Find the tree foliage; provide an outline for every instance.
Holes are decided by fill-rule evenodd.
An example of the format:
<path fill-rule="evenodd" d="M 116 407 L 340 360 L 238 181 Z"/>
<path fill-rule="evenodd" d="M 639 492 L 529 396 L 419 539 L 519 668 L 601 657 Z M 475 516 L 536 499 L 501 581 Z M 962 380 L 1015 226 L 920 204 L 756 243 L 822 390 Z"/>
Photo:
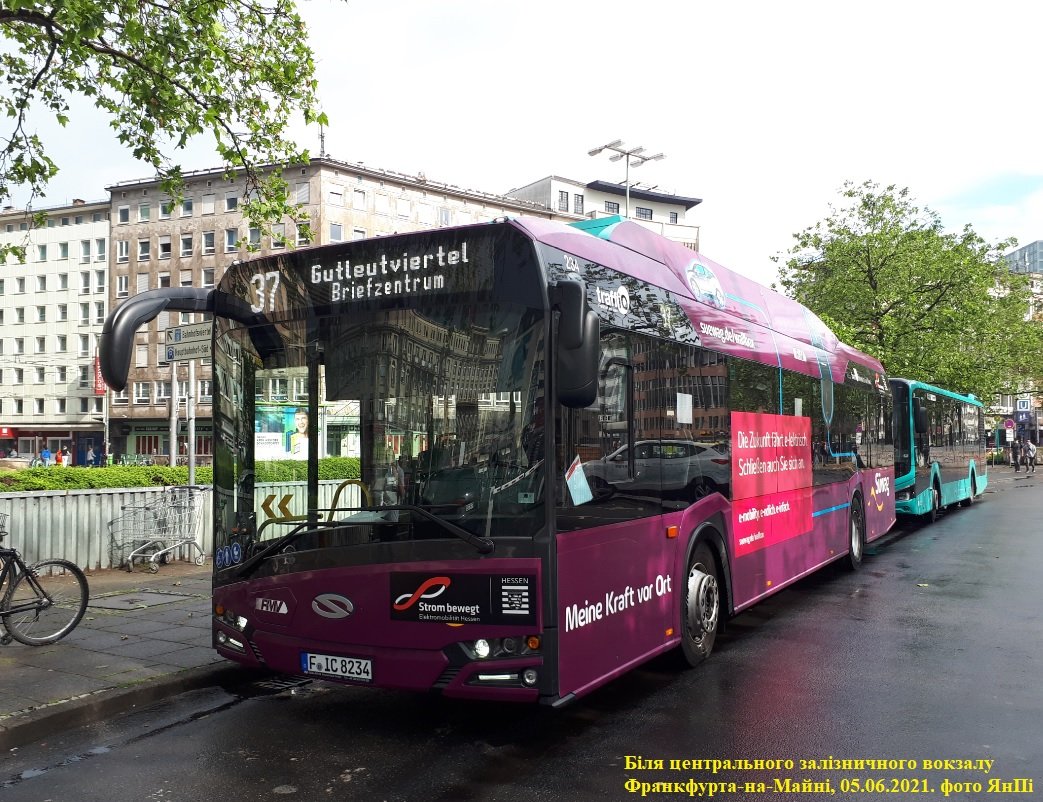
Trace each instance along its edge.
<path fill-rule="evenodd" d="M 1043 345 L 1043 327 L 1025 319 L 1029 298 L 1026 278 L 1009 271 L 1000 256 L 1016 244 L 1012 239 L 990 245 L 967 226 L 959 233 L 946 233 L 937 214 L 917 207 L 907 190 L 868 182 L 858 185 L 848 182 L 840 193 L 844 204 L 832 206 L 828 218 L 794 235 L 796 242 L 779 274 L 782 288 L 835 326 L 839 337 L 880 359 L 891 375 L 901 375 L 989 399 L 999 392 L 1015 392 L 1024 381 L 1038 376 Z"/>
<path fill-rule="evenodd" d="M 290 204 L 279 167 L 307 160 L 308 156 L 286 137 L 289 125 L 298 113 L 306 123 L 326 123 L 318 107 L 314 59 L 307 42 L 306 28 L 292 0 L 2 0 L 0 8 L 0 114 L 9 120 L 6 132 L 0 127 L 0 205 L 6 204 L 20 187 L 29 193 L 29 208 L 59 170 L 32 125 L 31 115 L 37 111 L 53 115 L 62 126 L 69 126 L 69 98 L 84 95 L 108 116 L 117 137 L 139 159 L 153 166 L 173 199 L 179 199 L 184 179 L 175 155 L 194 137 L 209 132 L 229 174 L 245 172 L 251 201 L 243 206 L 246 217 L 262 228 L 287 216 L 300 220 L 298 208 Z"/>

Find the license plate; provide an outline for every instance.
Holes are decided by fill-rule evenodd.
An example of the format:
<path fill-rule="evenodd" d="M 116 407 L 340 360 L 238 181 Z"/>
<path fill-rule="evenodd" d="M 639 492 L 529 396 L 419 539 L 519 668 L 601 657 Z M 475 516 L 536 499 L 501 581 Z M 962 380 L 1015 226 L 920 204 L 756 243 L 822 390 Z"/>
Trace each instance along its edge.
<path fill-rule="evenodd" d="M 302 669 L 305 673 L 351 680 L 367 682 L 372 682 L 372 660 L 311 653 L 301 653 L 301 659 Z"/>

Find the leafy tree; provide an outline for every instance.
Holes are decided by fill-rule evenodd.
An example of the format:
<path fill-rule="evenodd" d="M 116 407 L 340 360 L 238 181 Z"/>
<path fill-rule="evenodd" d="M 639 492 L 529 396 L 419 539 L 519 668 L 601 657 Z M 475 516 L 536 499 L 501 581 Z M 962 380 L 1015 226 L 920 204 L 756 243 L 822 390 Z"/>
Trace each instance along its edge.
<path fill-rule="evenodd" d="M 879 358 L 892 375 L 903 375 L 990 400 L 998 392 L 1015 392 L 1026 379 L 1038 378 L 1043 344 L 1043 326 L 1024 320 L 1028 306 L 1028 289 L 1025 277 L 1009 272 L 1000 255 L 1017 243 L 1012 239 L 989 245 L 968 226 L 958 233 L 946 233 L 936 212 L 918 208 L 907 190 L 868 182 L 858 185 L 848 182 L 842 190 L 843 205 L 832 206 L 828 218 L 794 235 L 796 242 L 779 274 L 783 290 L 819 314 L 846 342 Z"/>
<path fill-rule="evenodd" d="M 264 227 L 287 216 L 300 220 L 300 211 L 290 203 L 279 168 L 308 159 L 287 137 L 288 124 L 298 112 L 308 124 L 327 122 L 318 105 L 314 59 L 294 0 L 192 0 L 183 3 L 160 0 L 3 0 L 0 10 L 0 115 L 9 120 L 7 132 L 0 129 L 0 205 L 6 204 L 19 186 L 29 190 L 29 208 L 59 170 L 30 124 L 30 115 L 37 110 L 53 115 L 62 126 L 69 125 L 69 97 L 85 96 L 107 115 L 119 141 L 129 147 L 135 157 L 155 167 L 172 199 L 179 199 L 184 180 L 174 155 L 194 137 L 209 131 L 230 176 L 244 170 L 251 200 L 242 208 L 252 223 Z M 11 248 L 0 246 L 0 264 Z"/>

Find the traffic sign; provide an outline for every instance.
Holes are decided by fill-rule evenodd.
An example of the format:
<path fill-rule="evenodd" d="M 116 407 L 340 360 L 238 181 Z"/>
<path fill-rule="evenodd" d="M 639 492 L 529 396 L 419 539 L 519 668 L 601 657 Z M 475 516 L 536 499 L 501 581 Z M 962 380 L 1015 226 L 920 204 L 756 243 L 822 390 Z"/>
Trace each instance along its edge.
<path fill-rule="evenodd" d="M 1004 427 L 1007 429 L 1013 429 L 1015 425 L 1013 419 L 1007 418 L 1004 422 Z"/>
<path fill-rule="evenodd" d="M 176 344 L 168 344 L 165 349 L 166 353 L 166 361 L 170 362 L 194 359 L 199 358 L 210 358 L 211 354 L 211 341 L 208 339 L 185 342 L 181 342 Z"/>
<path fill-rule="evenodd" d="M 213 335 L 213 322 L 205 322 L 207 323 L 196 324 L 170 328 L 166 329 L 166 342 L 168 346 L 187 343 L 200 342 L 210 342 Z"/>

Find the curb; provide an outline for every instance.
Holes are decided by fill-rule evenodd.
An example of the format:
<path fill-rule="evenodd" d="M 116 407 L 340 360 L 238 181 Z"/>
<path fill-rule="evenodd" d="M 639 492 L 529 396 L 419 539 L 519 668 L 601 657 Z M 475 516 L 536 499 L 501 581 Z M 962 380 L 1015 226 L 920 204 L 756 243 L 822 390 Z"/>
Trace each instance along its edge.
<path fill-rule="evenodd" d="M 35 709 L 0 723 L 0 751 L 7 751 L 69 729 L 109 718 L 139 706 L 147 705 L 186 691 L 228 683 L 241 683 L 248 674 L 256 672 L 244 671 L 241 666 L 216 664 L 188 669 L 130 686 L 107 689 L 65 702 Z"/>

